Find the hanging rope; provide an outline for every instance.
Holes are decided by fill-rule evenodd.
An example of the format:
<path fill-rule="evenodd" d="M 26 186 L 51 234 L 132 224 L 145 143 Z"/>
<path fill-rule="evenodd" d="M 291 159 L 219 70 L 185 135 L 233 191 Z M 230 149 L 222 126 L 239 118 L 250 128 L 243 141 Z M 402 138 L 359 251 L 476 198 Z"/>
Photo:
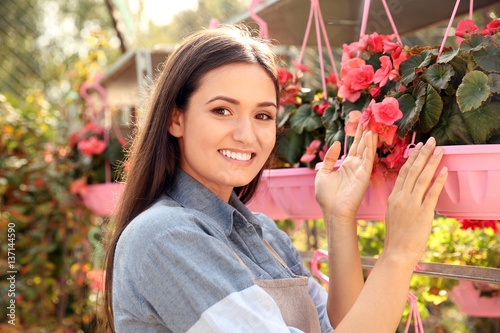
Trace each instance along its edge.
<path fill-rule="evenodd" d="M 446 40 L 447 40 L 448 34 L 454 19 L 459 5 L 460 4 L 460 0 L 457 0 L 453 11 L 446 31 L 441 45 L 439 51 L 436 61 L 436 64 L 443 51 Z"/>
<path fill-rule="evenodd" d="M 364 36 L 366 34 L 366 30 L 369 13 L 371 1 L 369 0 L 365 0 L 364 5 L 360 34 L 360 38 Z M 390 23 L 394 33 L 395 34 L 397 39 L 400 46 L 403 46 L 400 36 L 398 32 L 394 21 L 391 14 L 388 6 L 386 2 L 386 0 L 381 0 Z"/>
<path fill-rule="evenodd" d="M 302 64 L 302 62 L 312 22 L 313 16 L 315 20 L 315 24 L 318 48 L 319 57 L 321 74 L 322 84 L 324 95 L 324 100 L 327 101 L 327 96 L 326 79 L 325 75 L 323 54 L 322 47 L 321 35 L 323 35 L 332 66 L 334 75 L 337 82 L 339 81 L 338 74 L 333 55 L 322 16 L 321 10 L 319 4 L 319 0 L 311 0 L 311 5 L 308 22 L 306 28 L 306 30 L 301 50 L 299 57 L 298 64 Z"/>
<path fill-rule="evenodd" d="M 262 1 L 263 0 L 253 0 L 249 7 L 249 9 L 250 17 L 259 24 L 260 28 L 259 31 L 259 38 L 263 39 L 268 46 L 270 44 L 269 39 L 269 35 L 267 23 L 254 12 L 254 8 L 256 4 Z"/>

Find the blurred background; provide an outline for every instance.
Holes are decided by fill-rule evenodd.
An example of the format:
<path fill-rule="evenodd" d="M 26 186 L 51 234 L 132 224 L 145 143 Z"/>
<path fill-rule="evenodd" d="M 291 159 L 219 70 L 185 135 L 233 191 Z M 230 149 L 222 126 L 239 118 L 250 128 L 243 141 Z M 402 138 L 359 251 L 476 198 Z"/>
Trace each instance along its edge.
<path fill-rule="evenodd" d="M 250 0 L 0 0 L 0 245 L 1 249 L 0 268 L 0 332 L 94 332 L 97 320 L 102 317 L 102 233 L 111 208 L 95 207 L 102 193 L 117 194 L 121 188 L 112 186 L 118 180 L 135 127 L 143 116 L 149 89 L 162 64 L 178 43 L 191 32 L 221 23 L 245 23 L 258 31 L 259 25 L 249 17 Z M 455 282 L 416 276 L 412 282 L 427 332 L 500 332 L 500 319 L 470 317 L 460 312 L 446 294 Z M 284 67 L 290 69 L 299 56 L 311 3 L 306 0 L 265 0 L 255 3 L 255 12 L 267 22 L 271 39 Z M 393 1 L 388 3 L 406 46 L 440 45 L 443 38 L 455 1 Z M 449 219 L 436 225 L 434 258 L 445 258 L 443 244 L 449 243 L 448 235 L 454 234 L 465 256 L 479 256 L 488 267 L 499 267 L 498 232 L 491 228 L 464 231 L 458 221 Z M 358 41 L 364 1 L 319 0 L 337 68 L 339 68 L 343 44 Z M 300 251 L 309 251 L 326 247 L 323 221 L 293 221 L 284 219 L 276 222 L 288 233 Z M 358 221 L 362 254 L 372 256 L 380 253 L 383 242 L 383 232 L 378 221 Z M 315 34 L 312 30 L 305 53 L 304 63 L 312 69 L 313 75 L 304 76 L 303 83 L 312 88 L 320 87 L 319 60 Z M 497 1 L 475 1 L 474 22 L 481 28 L 500 16 L 500 6 Z M 375 0 L 368 20 L 367 33 L 393 33 L 379 1 Z M 458 21 L 468 17 L 468 2 L 463 2 L 449 34 L 453 37 Z M 444 262 L 470 264 L 468 260 L 456 256 Z M 480 240 L 492 249 L 490 254 L 481 252 Z M 455 38 L 450 37 L 445 45 L 456 48 Z M 326 73 L 333 71 L 331 64 L 326 60 Z M 15 306 L 15 315 L 7 308 L 13 302 Z M 15 275 L 15 288 L 7 277 Z M 106 188 L 91 186 L 108 184 Z"/>

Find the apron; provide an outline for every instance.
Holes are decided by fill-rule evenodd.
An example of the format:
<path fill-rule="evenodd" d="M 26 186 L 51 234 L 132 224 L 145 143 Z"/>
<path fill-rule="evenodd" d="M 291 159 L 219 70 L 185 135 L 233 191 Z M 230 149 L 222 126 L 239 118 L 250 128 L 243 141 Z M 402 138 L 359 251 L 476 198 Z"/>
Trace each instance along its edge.
<path fill-rule="evenodd" d="M 271 296 L 277 305 L 287 326 L 296 328 L 306 333 L 321 333 L 321 331 L 317 309 L 312 299 L 309 294 L 308 287 L 308 277 L 296 277 L 292 278 L 276 279 L 266 280 L 254 279 L 254 283 Z M 284 261 L 264 239 L 265 244 L 268 249 L 281 264 L 283 267 L 288 268 Z M 245 268 L 246 266 L 238 256 L 238 259 Z"/>

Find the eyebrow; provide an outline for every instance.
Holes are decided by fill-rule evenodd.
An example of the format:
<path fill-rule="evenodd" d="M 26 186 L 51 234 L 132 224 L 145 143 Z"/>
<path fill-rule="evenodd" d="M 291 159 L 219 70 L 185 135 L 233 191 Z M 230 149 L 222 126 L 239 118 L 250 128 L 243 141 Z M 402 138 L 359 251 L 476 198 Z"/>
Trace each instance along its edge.
<path fill-rule="evenodd" d="M 208 104 L 217 100 L 222 100 L 228 102 L 232 104 L 238 105 L 241 103 L 237 100 L 226 96 L 219 95 L 209 100 L 206 104 Z M 277 108 L 277 105 L 273 102 L 262 102 L 257 104 L 258 107 L 265 107 L 269 106 Z"/>

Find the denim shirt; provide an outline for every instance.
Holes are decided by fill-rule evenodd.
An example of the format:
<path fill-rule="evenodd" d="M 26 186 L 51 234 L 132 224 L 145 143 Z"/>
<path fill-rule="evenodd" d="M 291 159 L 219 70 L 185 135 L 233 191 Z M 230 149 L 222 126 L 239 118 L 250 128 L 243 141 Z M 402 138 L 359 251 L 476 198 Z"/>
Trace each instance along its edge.
<path fill-rule="evenodd" d="M 309 292 L 317 308 L 323 333 L 333 331 L 326 312 L 327 293 L 310 275 L 309 271 L 303 267 L 300 256 L 287 235 L 277 228 L 274 221 L 262 214 L 249 212 L 233 192 L 228 204 L 181 170 L 178 170 L 172 187 L 153 205 L 134 219 L 126 228 L 118 241 L 114 258 L 112 298 L 116 332 L 300 332 L 297 328 L 287 327 L 276 304 L 268 294 L 254 284 L 253 279 L 273 279 L 290 278 L 297 275 L 309 277 Z M 284 268 L 266 248 L 262 239 L 266 239 L 290 268 Z M 246 267 L 239 262 L 238 257 L 242 260 Z"/>

